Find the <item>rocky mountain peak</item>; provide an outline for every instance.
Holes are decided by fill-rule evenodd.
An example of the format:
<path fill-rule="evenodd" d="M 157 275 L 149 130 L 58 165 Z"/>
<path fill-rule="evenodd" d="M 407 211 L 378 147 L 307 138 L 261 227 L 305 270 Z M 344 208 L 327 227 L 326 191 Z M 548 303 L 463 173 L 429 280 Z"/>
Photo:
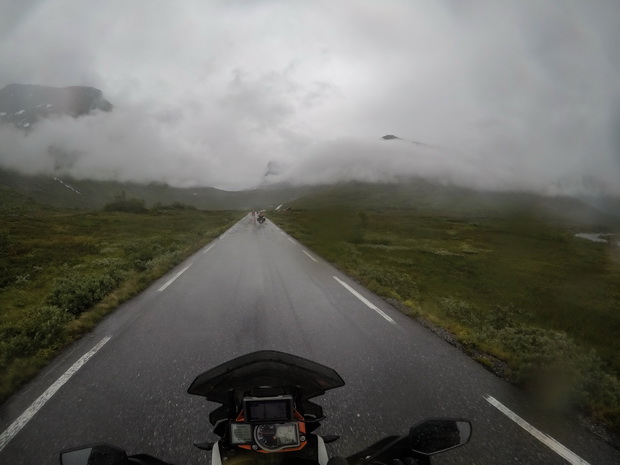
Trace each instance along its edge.
<path fill-rule="evenodd" d="M 39 120 L 55 115 L 66 115 L 74 117 L 85 115 L 97 110 L 104 111 L 111 111 L 114 106 L 104 98 L 101 90 L 92 87 L 82 86 L 73 86 L 61 88 L 15 83 L 6 86 L 0 90 L 0 123 L 11 123 L 22 128 L 28 128 Z"/>

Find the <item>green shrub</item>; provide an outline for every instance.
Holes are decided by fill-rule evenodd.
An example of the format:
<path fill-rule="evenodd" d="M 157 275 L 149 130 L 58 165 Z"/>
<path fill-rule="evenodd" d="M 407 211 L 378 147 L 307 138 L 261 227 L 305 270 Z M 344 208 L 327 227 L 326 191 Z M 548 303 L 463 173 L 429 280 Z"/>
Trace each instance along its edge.
<path fill-rule="evenodd" d="M 149 212 L 145 205 L 145 200 L 137 198 L 132 198 L 126 199 L 124 191 L 123 193 L 115 196 L 115 200 L 111 202 L 104 205 L 103 210 L 108 212 L 113 211 L 132 213 L 144 213 Z"/>
<path fill-rule="evenodd" d="M 131 213 L 145 213 L 149 210 L 146 208 L 144 200 L 140 199 L 130 199 L 120 202 L 113 202 L 108 204 L 104 206 L 104 211 L 115 211 Z"/>
<path fill-rule="evenodd" d="M 180 250 L 181 245 L 173 242 L 163 246 L 157 243 L 146 243 L 133 251 L 130 255 L 131 262 L 136 270 L 142 272 L 151 270 L 162 264 L 173 263 Z"/>
<path fill-rule="evenodd" d="M 13 276 L 13 270 L 8 266 L 0 263 L 0 289 L 3 289 L 11 284 L 15 283 L 15 276 Z"/>
<path fill-rule="evenodd" d="M 103 268 L 109 272 L 113 270 L 122 270 L 126 265 L 126 261 L 120 258 L 115 257 L 106 258 L 96 259 L 91 262 L 91 266 L 98 268 Z"/>
<path fill-rule="evenodd" d="M 0 256 L 3 256 L 8 254 L 10 247 L 10 235 L 8 231 L 0 231 Z"/>
<path fill-rule="evenodd" d="M 120 258 L 113 257 L 109 258 L 97 259 L 91 262 L 91 266 L 100 271 L 100 273 L 109 275 L 114 280 L 117 285 L 128 277 L 129 272 L 127 268 L 127 261 Z"/>
<path fill-rule="evenodd" d="M 419 297 L 419 292 L 417 284 L 413 278 L 406 273 L 401 272 L 385 267 L 379 267 L 363 265 L 358 269 L 361 277 L 371 280 L 378 284 L 385 289 L 388 294 L 390 291 L 395 292 L 402 300 L 417 300 Z"/>
<path fill-rule="evenodd" d="M 6 231 L 0 231 L 0 256 L 1 262 L 5 262 L 0 264 L 0 289 L 1 289 L 15 281 L 12 271 L 10 267 L 6 262 L 6 258 L 9 254 L 10 248 L 10 234 Z"/>
<path fill-rule="evenodd" d="M 529 326 L 531 315 L 520 308 L 512 305 L 497 305 L 488 311 L 483 311 L 455 298 L 442 298 L 440 302 L 443 313 L 453 320 L 469 328 L 470 332 L 463 342 L 472 342 L 475 346 L 489 348 L 497 355 L 501 354 L 506 359 L 511 369 L 510 375 L 511 381 L 526 388 L 551 408 L 562 410 L 577 408 L 588 412 L 609 426 L 618 425 L 620 420 L 620 380 L 608 372 L 607 368 L 595 350 L 586 350 L 564 332 Z"/>
<path fill-rule="evenodd" d="M 157 256 L 145 263 L 146 270 L 151 270 L 155 269 L 159 267 L 169 267 L 174 265 L 178 263 L 180 259 L 181 253 L 174 251 L 176 252 L 168 252 Z"/>
<path fill-rule="evenodd" d="M 451 297 L 449 298 L 441 298 L 439 302 L 444 313 L 453 320 L 461 324 L 474 328 L 480 328 L 483 326 L 478 312 L 474 311 L 471 305 L 466 302 Z"/>
<path fill-rule="evenodd" d="M 488 310 L 475 308 L 466 302 L 453 298 L 440 298 L 440 304 L 444 313 L 453 320 L 461 324 L 468 326 L 478 332 L 487 333 L 491 331 L 517 327 L 531 320 L 531 314 L 521 308 L 511 304 L 505 305 L 494 305 Z"/>
<path fill-rule="evenodd" d="M 531 320 L 531 314 L 523 309 L 512 304 L 506 305 L 495 305 L 487 312 L 483 316 L 483 321 L 484 325 L 496 330 L 500 330 L 509 327 L 517 327 Z"/>
<path fill-rule="evenodd" d="M 609 425 L 613 424 L 614 418 L 620 418 L 620 382 L 618 378 L 606 372 L 605 364 L 594 350 L 586 351 L 563 331 L 553 331 L 530 327 L 511 327 L 496 332 L 495 343 L 513 355 L 513 381 L 531 390 L 553 407 L 564 409 L 575 407 L 592 410 Z"/>
<path fill-rule="evenodd" d="M 152 206 L 154 211 L 177 210 L 198 210 L 195 206 L 184 204 L 178 201 L 167 205 L 159 202 Z"/>
<path fill-rule="evenodd" d="M 57 341 L 62 339 L 63 332 L 66 324 L 72 317 L 67 312 L 55 306 L 41 306 L 23 311 L 22 317 L 17 321 L 0 325 L 0 369 L 5 369 L 14 358 L 32 355 L 40 350 L 54 345 Z"/>
<path fill-rule="evenodd" d="M 80 314 L 101 300 L 118 285 L 122 278 L 122 274 L 113 272 L 112 274 L 107 273 L 99 274 L 81 274 L 75 273 L 57 279 L 50 295 L 47 300 L 48 304 L 59 307 L 74 315 Z"/>

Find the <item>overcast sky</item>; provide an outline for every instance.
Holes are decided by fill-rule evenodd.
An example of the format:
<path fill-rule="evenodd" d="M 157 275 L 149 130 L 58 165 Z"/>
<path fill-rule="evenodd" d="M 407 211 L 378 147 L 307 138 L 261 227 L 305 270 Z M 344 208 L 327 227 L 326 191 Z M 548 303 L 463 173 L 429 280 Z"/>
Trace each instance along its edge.
<path fill-rule="evenodd" d="M 115 107 L 114 112 L 76 119 L 66 118 L 42 123 L 26 136 L 12 129 L 0 129 L 0 164 L 31 172 L 51 172 L 57 164 L 46 149 L 51 144 L 68 154 L 61 174 L 140 181 L 164 181 L 177 186 L 207 185 L 230 189 L 247 188 L 261 183 L 271 161 L 269 181 L 328 182 L 346 179 L 381 180 L 417 174 L 484 188 L 529 189 L 555 193 L 558 184 L 591 176 L 620 194 L 620 2 L 614 0 L 238 0 L 3 0 L 0 4 L 0 87 L 13 82 L 54 86 L 83 85 L 98 87 Z M 394 134 L 406 140 L 381 141 L 385 134 Z"/>

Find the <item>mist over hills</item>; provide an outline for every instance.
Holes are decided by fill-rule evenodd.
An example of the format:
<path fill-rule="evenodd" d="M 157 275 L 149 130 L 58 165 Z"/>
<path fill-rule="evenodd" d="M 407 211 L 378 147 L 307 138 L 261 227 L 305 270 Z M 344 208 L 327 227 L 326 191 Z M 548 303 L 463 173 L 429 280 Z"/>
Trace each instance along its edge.
<path fill-rule="evenodd" d="M 16 84 L 11 84 L 0 90 L 0 167 L 24 174 L 38 174 L 52 177 L 148 184 L 154 182 L 177 187 L 206 186 L 235 191 L 272 184 L 323 185 L 357 181 L 392 183 L 404 178 L 420 177 L 442 183 L 489 191 L 527 191 L 551 195 L 620 196 L 620 182 L 613 162 L 602 156 L 580 160 L 595 147 L 560 154 L 536 144 L 524 151 L 507 140 L 487 148 L 464 140 L 455 142 L 449 133 L 444 140 L 427 140 L 414 133 L 400 133 L 330 136 L 323 133 L 300 135 L 285 131 L 267 134 L 260 127 L 238 133 L 235 122 L 216 121 L 216 115 L 205 118 L 186 100 L 175 106 L 162 106 L 157 98 L 137 103 L 127 96 L 117 98 L 114 108 L 99 89 L 77 86 L 62 88 Z M 260 143 L 253 138 L 263 135 L 269 140 Z"/>
<path fill-rule="evenodd" d="M 388 210 L 393 209 L 412 210 L 421 214 L 440 215 L 459 217 L 532 217 L 554 221 L 572 222 L 587 225 L 620 225 L 620 199 L 609 197 L 597 197 L 598 205 L 591 201 L 569 196 L 549 196 L 526 192 L 483 191 L 452 185 L 443 184 L 420 178 L 412 178 L 396 183 L 368 183 L 354 182 L 331 185 L 301 197 L 291 203 L 291 208 L 339 208 Z"/>
<path fill-rule="evenodd" d="M 9 196 L 15 201 L 16 195 L 24 201 L 28 200 L 51 207 L 90 210 L 101 209 L 105 204 L 114 200 L 115 196 L 123 192 L 126 197 L 143 199 L 149 208 L 158 203 L 167 205 L 177 203 L 207 210 L 255 210 L 273 208 L 296 199 L 308 192 L 308 188 L 282 186 L 240 191 L 227 191 L 209 187 L 183 188 L 173 187 L 163 183 L 152 183 L 146 184 L 74 179 L 70 177 L 31 176 L 0 168 L 0 211 Z"/>
<path fill-rule="evenodd" d="M 177 203 L 207 210 L 273 210 L 279 207 L 283 210 L 320 209 L 388 210 L 395 209 L 409 210 L 421 214 L 461 217 L 513 217 L 545 219 L 598 227 L 620 227 L 620 199 L 597 197 L 598 204 L 570 196 L 546 196 L 524 192 L 487 192 L 450 185 L 446 185 L 420 178 L 410 178 L 391 183 L 350 182 L 309 186 L 274 185 L 243 191 L 228 191 L 212 188 L 178 188 L 159 183 L 144 184 L 86 180 L 41 176 L 28 176 L 0 169 L 0 212 L 33 202 L 42 205 L 65 209 L 96 210 L 111 202 L 121 191 L 128 198 L 143 199 L 149 208 L 157 204 L 169 205 Z"/>
<path fill-rule="evenodd" d="M 473 216 L 518 214 L 540 216 L 587 223 L 615 223 L 620 216 L 620 198 L 608 194 L 607 186 L 597 178 L 589 175 L 565 177 L 547 185 L 546 192 L 534 193 L 525 189 L 480 189 L 468 184 L 468 176 L 475 179 L 480 166 L 473 159 L 462 163 L 461 169 L 446 177 L 439 167 L 449 163 L 451 155 L 440 147 L 390 134 L 371 142 L 343 140 L 335 143 L 318 144 L 313 157 L 294 167 L 274 160 L 267 163 L 261 182 L 253 189 L 231 191 L 208 187 L 175 187 L 164 181 L 126 182 L 104 174 L 73 176 L 73 168 L 83 155 L 79 152 L 68 152 L 55 145 L 48 145 L 41 156 L 54 161 L 50 172 L 33 175 L 0 166 L 0 201 L 9 197 L 13 203 L 20 198 L 59 208 L 100 209 L 122 191 L 127 198 L 141 198 L 149 205 L 178 203 L 210 210 L 235 209 L 249 210 L 272 209 L 281 205 L 292 208 L 406 209 L 439 214 Z M 62 88 L 17 84 L 10 84 L 0 90 L 0 122 L 29 134 L 38 134 L 36 123 L 58 117 L 78 118 L 99 111 L 109 113 L 113 108 L 100 90 L 91 87 L 75 86 Z M 84 126 L 72 127 L 67 134 L 102 124 L 98 116 Z M 412 160 L 416 161 L 419 175 L 412 174 L 404 169 Z M 0 147 L 0 156 L 8 149 Z M 52 133 L 59 128 L 48 128 Z M 151 167 L 143 165 L 145 172 Z M 566 195 L 567 191 L 579 194 Z"/>

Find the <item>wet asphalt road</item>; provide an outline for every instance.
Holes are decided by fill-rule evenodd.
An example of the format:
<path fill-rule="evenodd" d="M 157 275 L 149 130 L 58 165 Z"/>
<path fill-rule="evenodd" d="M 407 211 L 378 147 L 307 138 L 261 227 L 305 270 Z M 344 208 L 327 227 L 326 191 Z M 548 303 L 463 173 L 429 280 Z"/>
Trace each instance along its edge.
<path fill-rule="evenodd" d="M 302 356 L 337 369 L 347 384 L 317 399 L 329 416 L 317 432 L 341 434 L 341 440 L 327 447 L 332 454 L 350 455 L 386 435 L 406 433 L 410 426 L 427 417 L 465 417 L 473 422 L 474 433 L 469 445 L 435 457 L 435 464 L 564 464 L 568 463 L 619 464 L 620 453 L 570 421 L 536 409 L 521 392 L 495 377 L 465 355 L 373 295 L 282 232 L 271 221 L 258 226 L 250 215 L 106 319 L 99 327 L 52 363 L 40 376 L 0 409 L 0 427 L 5 445 L 0 452 L 0 464 L 57 464 L 59 449 L 95 442 L 109 442 L 125 448 L 129 453 L 149 453 L 176 464 L 208 463 L 208 454 L 193 447 L 193 441 L 204 441 L 209 431 L 208 414 L 212 405 L 185 392 L 196 375 L 233 357 L 260 349 L 275 349 Z M 565 458 L 510 419 L 487 400 L 489 395 L 576 454 Z M 66 371 L 93 348 L 100 348 L 70 379 Z M 47 391 L 49 400 L 38 410 L 31 406 Z M 27 423 L 15 423 L 26 412 Z"/>

